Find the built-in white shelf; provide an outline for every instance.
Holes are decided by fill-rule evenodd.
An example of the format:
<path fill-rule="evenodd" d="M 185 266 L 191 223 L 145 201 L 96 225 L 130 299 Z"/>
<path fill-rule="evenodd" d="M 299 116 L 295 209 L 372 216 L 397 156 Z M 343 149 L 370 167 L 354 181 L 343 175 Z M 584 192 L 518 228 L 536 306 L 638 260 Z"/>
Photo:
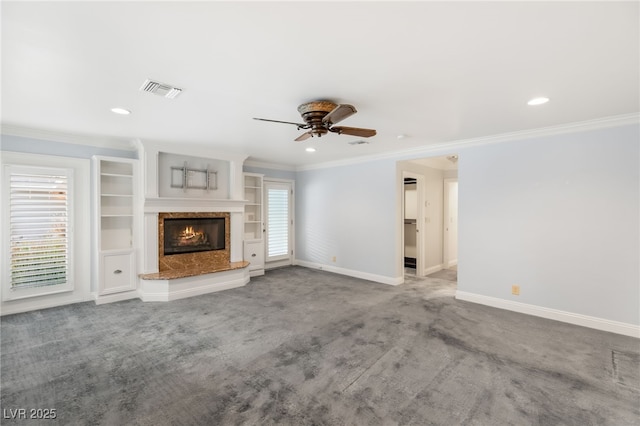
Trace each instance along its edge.
<path fill-rule="evenodd" d="M 94 183 L 94 208 L 95 218 L 94 233 L 96 252 L 93 266 L 95 285 L 93 289 L 97 304 L 107 301 L 122 300 L 124 294 L 130 293 L 125 298 L 135 297 L 137 288 L 136 263 L 135 219 L 136 203 L 136 177 L 138 160 L 99 156 L 93 156 Z"/>
<path fill-rule="evenodd" d="M 263 204 L 263 174 L 244 173 L 243 180 L 244 197 L 246 201 L 244 208 L 244 259 L 250 262 L 249 268 L 251 276 L 255 276 L 264 274 L 264 243 L 263 239 L 264 229 Z"/>

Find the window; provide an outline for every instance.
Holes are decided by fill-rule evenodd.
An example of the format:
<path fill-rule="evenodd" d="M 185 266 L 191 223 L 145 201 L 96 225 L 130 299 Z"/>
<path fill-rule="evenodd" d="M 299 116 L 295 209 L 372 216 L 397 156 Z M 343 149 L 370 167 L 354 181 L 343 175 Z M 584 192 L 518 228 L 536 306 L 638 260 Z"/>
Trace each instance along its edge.
<path fill-rule="evenodd" d="M 71 268 L 72 236 L 72 202 L 73 170 L 69 169 L 8 165 L 5 169 L 5 189 L 8 200 L 7 212 L 9 245 L 8 249 L 9 263 L 7 282 L 9 291 L 5 293 L 5 299 L 14 299 L 73 290 L 73 268 Z"/>

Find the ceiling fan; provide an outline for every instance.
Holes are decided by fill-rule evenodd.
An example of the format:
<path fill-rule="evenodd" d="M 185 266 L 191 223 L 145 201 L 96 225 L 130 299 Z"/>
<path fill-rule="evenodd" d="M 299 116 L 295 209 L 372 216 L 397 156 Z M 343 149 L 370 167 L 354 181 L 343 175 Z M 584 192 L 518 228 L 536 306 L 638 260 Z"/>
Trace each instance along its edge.
<path fill-rule="evenodd" d="M 344 104 L 338 104 L 328 101 L 312 101 L 299 106 L 298 109 L 305 123 L 299 123 L 259 118 L 253 118 L 256 120 L 296 125 L 298 129 L 310 129 L 294 140 L 297 141 L 302 141 L 315 136 L 320 137 L 330 132 L 361 137 L 370 137 L 376 135 L 376 130 L 360 128 L 340 126 L 333 125 L 358 112 L 352 105 Z"/>

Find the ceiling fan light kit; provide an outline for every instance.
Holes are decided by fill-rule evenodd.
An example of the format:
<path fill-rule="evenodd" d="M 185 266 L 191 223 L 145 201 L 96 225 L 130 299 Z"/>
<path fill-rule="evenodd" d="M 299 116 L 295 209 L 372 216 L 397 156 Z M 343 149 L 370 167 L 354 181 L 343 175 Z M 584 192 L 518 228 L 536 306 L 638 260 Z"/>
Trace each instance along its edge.
<path fill-rule="evenodd" d="M 309 102 L 298 106 L 298 111 L 302 117 L 305 123 L 298 123 L 258 118 L 253 118 L 257 120 L 296 125 L 298 130 L 305 129 L 309 130 L 294 140 L 297 141 L 302 141 L 312 137 L 321 137 L 329 132 L 362 137 L 370 137 L 376 135 L 375 129 L 369 129 L 339 126 L 334 125 L 352 115 L 358 111 L 352 105 L 344 104 L 337 104 L 333 102 L 320 100 Z"/>

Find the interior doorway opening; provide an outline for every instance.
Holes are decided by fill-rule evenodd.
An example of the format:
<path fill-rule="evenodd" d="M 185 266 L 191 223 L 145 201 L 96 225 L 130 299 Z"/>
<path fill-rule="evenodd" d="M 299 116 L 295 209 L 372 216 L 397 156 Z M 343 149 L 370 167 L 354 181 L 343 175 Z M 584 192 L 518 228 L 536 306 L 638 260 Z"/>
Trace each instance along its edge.
<path fill-rule="evenodd" d="M 458 154 L 418 159 L 399 162 L 402 190 L 402 242 L 401 267 L 405 276 L 425 277 L 446 270 L 450 270 L 457 275 L 458 255 Z"/>
<path fill-rule="evenodd" d="M 423 176 L 409 172 L 403 172 L 403 200 L 402 204 L 403 230 L 403 261 L 405 274 L 419 276 L 424 276 L 423 241 L 419 236 L 422 222 L 418 220 L 423 214 L 422 210 L 424 187 Z"/>

